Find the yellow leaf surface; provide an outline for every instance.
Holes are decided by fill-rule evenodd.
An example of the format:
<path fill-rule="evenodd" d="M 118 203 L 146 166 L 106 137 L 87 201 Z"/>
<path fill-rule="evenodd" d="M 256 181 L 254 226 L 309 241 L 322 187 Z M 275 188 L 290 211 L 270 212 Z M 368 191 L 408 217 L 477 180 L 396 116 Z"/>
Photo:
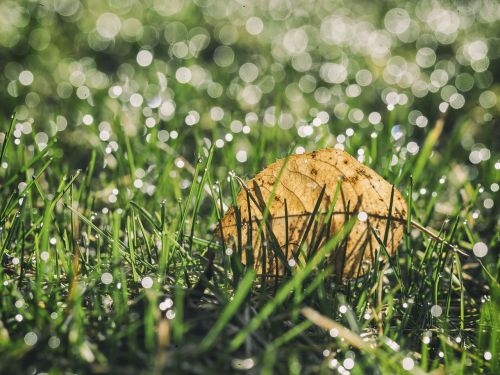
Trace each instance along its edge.
<path fill-rule="evenodd" d="M 405 201 L 399 191 L 370 168 L 360 163 L 346 152 L 335 149 L 323 149 L 276 161 L 248 181 L 237 197 L 237 208 L 231 207 L 223 218 L 217 232 L 227 246 L 236 249 L 239 242 L 242 246 L 242 262 L 247 263 L 245 249 L 250 247 L 254 258 L 254 267 L 259 273 L 282 275 L 288 265 L 301 267 L 307 260 L 311 250 L 317 248 L 343 227 L 348 220 L 355 215 L 356 221 L 345 242 L 331 253 L 327 261 L 335 267 L 335 273 L 345 278 L 357 277 L 366 272 L 380 252 L 380 243 L 387 236 L 386 251 L 393 255 L 403 235 L 407 209 Z M 237 209 L 239 213 L 239 223 L 237 217 Z M 278 245 L 281 256 L 276 249 Z M 391 193 L 393 196 L 391 209 Z"/>

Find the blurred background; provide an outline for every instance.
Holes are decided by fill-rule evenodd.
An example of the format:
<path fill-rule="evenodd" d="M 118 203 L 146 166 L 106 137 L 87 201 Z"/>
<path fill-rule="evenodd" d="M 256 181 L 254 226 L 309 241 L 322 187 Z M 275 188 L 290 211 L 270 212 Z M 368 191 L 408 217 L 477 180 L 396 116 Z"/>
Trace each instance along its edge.
<path fill-rule="evenodd" d="M 163 162 L 181 170 L 213 146 L 222 150 L 214 155 L 223 174 L 230 170 L 250 175 L 289 150 L 299 152 L 325 147 L 346 148 L 366 164 L 389 167 L 397 177 L 398 166 L 419 154 L 423 141 L 439 117 L 445 113 L 445 124 L 437 147 L 446 155 L 432 155 L 449 164 L 451 180 L 461 187 L 467 181 L 484 184 L 481 210 L 495 210 L 492 194 L 498 191 L 498 131 L 500 56 L 500 3 L 490 0 L 467 1 L 371 2 L 277 0 L 255 1 L 180 0 L 39 0 L 0 1 L 0 108 L 2 116 L 1 143 L 11 114 L 16 113 L 15 142 L 33 154 L 43 149 L 51 140 L 56 140 L 68 169 L 86 167 L 93 148 L 104 171 L 120 174 L 120 155 L 126 145 L 145 160 L 135 188 L 152 196 L 157 193 L 153 169 Z M 373 142 L 378 137 L 381 144 L 391 143 L 392 148 L 373 154 Z M 436 210 L 446 216 L 452 212 L 443 203 Z M 448 139 L 457 139 L 456 146 L 445 150 Z M 182 189 L 190 187 L 189 177 L 179 182 Z M 153 149 L 164 153 L 153 156 Z M 175 168 L 170 177 L 178 176 Z"/>

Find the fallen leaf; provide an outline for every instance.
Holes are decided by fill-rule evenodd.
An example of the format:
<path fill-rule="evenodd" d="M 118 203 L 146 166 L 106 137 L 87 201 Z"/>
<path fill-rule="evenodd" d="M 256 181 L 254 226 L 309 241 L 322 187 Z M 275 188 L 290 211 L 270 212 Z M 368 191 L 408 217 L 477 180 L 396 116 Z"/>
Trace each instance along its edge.
<path fill-rule="evenodd" d="M 223 239 L 227 248 L 241 249 L 241 259 L 244 264 L 253 260 L 254 267 L 260 274 L 281 275 L 291 266 L 301 267 L 311 254 L 316 249 L 343 227 L 348 220 L 355 217 L 356 221 L 346 240 L 328 257 L 328 263 L 334 266 L 336 274 L 344 278 L 356 277 L 365 273 L 380 254 L 381 243 L 386 243 L 386 253 L 393 255 L 403 235 L 407 209 L 405 201 L 399 191 L 370 168 L 360 163 L 346 152 L 335 149 L 323 149 L 315 152 L 292 156 L 274 162 L 247 182 L 237 196 L 237 207 L 231 207 L 222 219 L 217 231 L 219 238 Z"/>

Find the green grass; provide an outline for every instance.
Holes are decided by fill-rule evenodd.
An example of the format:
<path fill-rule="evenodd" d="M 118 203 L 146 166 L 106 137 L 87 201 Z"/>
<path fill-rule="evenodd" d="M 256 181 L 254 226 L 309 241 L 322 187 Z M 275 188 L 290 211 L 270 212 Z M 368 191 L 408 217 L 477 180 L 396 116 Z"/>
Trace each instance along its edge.
<path fill-rule="evenodd" d="M 397 2 L 279 1 L 257 6 L 258 2 L 125 0 L 36 2 L 6 0 L 0 3 L 0 14 L 8 14 L 0 24 L 0 374 L 117 373 L 121 374 L 210 373 L 309 374 L 500 373 L 500 313 L 499 206 L 500 156 L 498 146 L 498 120 L 500 112 L 499 20 L 494 2 L 472 1 L 461 5 L 444 1 Z M 381 246 L 380 257 L 365 276 L 344 282 L 329 258 L 339 259 L 351 222 L 333 237 L 325 238 L 314 206 L 306 231 L 317 234 L 314 244 L 300 244 L 307 260 L 299 269 L 288 264 L 291 248 L 281 250 L 273 237 L 267 209 L 258 234 L 269 233 L 267 255 L 286 265 L 285 276 L 272 277 L 254 272 L 253 252 L 240 243 L 231 250 L 213 233 L 227 208 L 235 203 L 243 182 L 277 159 L 299 152 L 327 147 L 341 147 L 392 183 L 406 198 L 409 211 L 404 237 L 393 258 L 385 250 L 388 233 L 374 233 Z M 152 52 L 150 65 L 137 57 L 143 50 Z M 412 22 L 407 32 L 396 30 L 406 23 L 405 11 Z M 181 69 L 189 68 L 193 78 L 186 83 Z M 418 230 L 411 222 L 416 222 L 432 231 Z M 395 92 L 399 104 L 388 103 Z"/>
<path fill-rule="evenodd" d="M 498 260 L 492 252 L 498 245 L 498 234 L 491 237 L 487 245 L 491 253 L 485 258 L 476 258 L 470 249 L 480 238 L 468 218 L 478 191 L 472 187 L 469 206 L 455 206 L 456 215 L 448 220 L 430 218 L 447 241 L 457 245 L 466 256 L 422 234 L 407 230 L 396 257 L 376 264 L 372 272 L 359 279 L 341 283 L 333 276 L 334 268 L 323 260 L 341 238 L 329 240 L 302 269 L 270 286 L 236 260 L 238 251 L 227 257 L 209 228 L 218 222 L 221 211 L 217 188 L 223 198 L 230 196 L 230 186 L 215 167 L 228 154 L 212 148 L 207 157 L 195 161 L 192 186 L 182 191 L 171 181 L 159 186 L 152 197 L 131 188 L 132 164 L 126 153 L 116 153 L 121 170 L 112 181 L 103 180 L 102 160 L 93 152 L 89 166 L 80 172 L 69 170 L 55 143 L 28 156 L 12 144 L 11 136 L 3 143 L 2 156 L 10 165 L 2 174 L 1 201 L 1 332 L 2 372 L 12 372 L 30 368 L 57 373 L 68 369 L 79 372 L 119 371 L 176 372 L 232 371 L 239 366 L 257 368 L 265 372 L 329 372 L 329 366 L 340 365 L 348 358 L 354 359 L 353 373 L 402 373 L 404 358 L 413 358 L 416 373 L 445 366 L 449 372 L 497 372 L 499 299 Z M 432 201 L 410 199 L 409 192 L 420 185 L 439 192 L 441 185 L 424 174 L 410 184 L 408 177 L 399 184 L 407 196 L 412 216 L 422 219 Z M 306 306 L 333 320 L 364 345 L 359 348 L 341 334 L 335 338 L 319 323 L 305 319 L 300 312 Z M 150 156 L 165 158 L 152 142 L 135 154 L 134 168 L 144 168 Z M 117 204 L 110 208 L 97 195 L 96 184 L 117 186 Z M 165 167 L 157 169 L 151 181 L 168 181 L 172 167 L 164 160 Z M 433 166 L 433 174 L 442 175 L 450 161 L 441 160 Z M 432 316 L 432 305 L 438 305 L 441 316 Z M 398 177 L 389 169 L 385 177 L 391 180 Z M 15 188 L 19 181 L 28 181 L 24 189 Z M 485 353 L 490 352 L 493 360 L 485 360 Z"/>

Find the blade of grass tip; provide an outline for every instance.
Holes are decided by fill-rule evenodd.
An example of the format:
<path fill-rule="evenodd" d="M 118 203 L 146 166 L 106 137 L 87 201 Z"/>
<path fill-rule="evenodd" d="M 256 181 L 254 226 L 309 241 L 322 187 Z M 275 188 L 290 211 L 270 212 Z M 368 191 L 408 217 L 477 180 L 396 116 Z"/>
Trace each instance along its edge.
<path fill-rule="evenodd" d="M 388 121 L 386 126 L 381 130 L 380 149 L 382 155 L 392 155 L 392 150 L 393 144 L 389 141 L 384 140 L 391 140 L 391 131 L 395 125 L 396 121 L 396 108 L 395 110 L 390 111 Z M 375 168 L 378 169 L 383 170 L 383 175 L 387 177 L 389 169 L 391 163 L 390 162 L 391 157 L 387 158 L 380 158 L 376 160 L 381 164 L 385 162 L 385 165 L 380 165 L 380 168 Z"/>
<path fill-rule="evenodd" d="M 194 193 L 197 179 L 200 172 L 201 164 L 198 162 L 193 172 L 193 182 L 191 185 L 187 200 L 185 202 L 184 208 L 181 207 L 181 216 L 178 224 L 177 233 L 177 237 L 176 239 L 178 243 L 183 236 L 185 223 L 187 216 L 190 204 Z"/>
<path fill-rule="evenodd" d="M 445 271 L 448 259 L 450 248 L 449 246 L 446 246 L 446 250 L 444 256 L 439 256 L 439 257 L 435 272 L 435 283 L 436 285 L 434 290 L 435 296 L 435 303 L 437 304 L 438 299 L 439 287 L 440 281 L 445 273 Z M 453 273 L 453 267 L 454 259 L 455 258 L 451 257 L 451 265 L 449 266 L 450 272 L 450 280 L 447 299 L 448 306 L 446 310 L 446 315 L 448 318 L 449 310 L 449 306 L 451 302 L 452 289 Z M 448 235 L 446 243 L 450 243 L 448 241 L 452 240 L 456 232 L 460 220 L 460 216 L 457 216 L 454 223 L 449 235 Z M 441 246 L 441 255 L 444 250 L 445 242 L 443 242 Z"/>
<path fill-rule="evenodd" d="M 246 191 L 247 210 L 248 214 L 248 224 L 247 237 L 248 235 L 247 241 L 248 239 L 245 249 L 247 268 L 252 269 L 254 268 L 254 265 L 255 261 L 252 246 L 253 242 L 253 223 L 251 211 L 250 197 L 248 191 Z"/>
<path fill-rule="evenodd" d="M 325 222 L 327 222 L 329 227 L 331 227 L 331 221 L 333 217 L 335 206 L 338 200 L 338 197 L 341 190 L 342 186 L 343 179 L 339 179 L 337 183 L 333 198 L 331 203 L 325 219 Z"/>
<path fill-rule="evenodd" d="M 217 202 L 217 194 L 215 191 L 214 186 L 217 186 L 218 190 L 222 190 L 219 188 L 221 188 L 220 184 L 218 180 L 216 180 L 215 185 L 212 181 L 210 174 L 207 174 L 207 183 L 205 186 L 205 190 L 209 192 L 208 194 L 212 201 L 214 205 L 217 220 L 221 219 L 222 217 L 223 212 L 220 211 Z"/>
<path fill-rule="evenodd" d="M 278 186 L 284 173 L 289 160 L 290 155 L 287 155 L 284 159 L 275 181 L 270 195 L 267 202 L 266 201 L 265 209 L 262 216 L 263 219 L 262 222 L 265 225 L 270 214 L 270 208 L 274 201 L 276 195 L 276 191 Z M 262 231 L 262 227 L 258 229 Z"/>
<path fill-rule="evenodd" d="M 230 342 L 229 349 L 233 351 L 239 348 L 244 342 L 247 336 L 256 330 L 275 310 L 279 306 L 290 296 L 290 292 L 296 288 L 301 287 L 302 283 L 333 249 L 343 239 L 349 234 L 357 219 L 352 218 L 318 251 L 313 259 L 310 260 L 300 272 L 296 272 L 293 277 L 280 288 L 273 299 L 268 302 L 259 312 Z"/>
<path fill-rule="evenodd" d="M 241 262 L 242 254 L 242 240 L 241 211 L 239 206 L 236 206 L 234 209 L 236 219 L 237 237 L 236 250 L 232 249 L 233 253 L 235 252 L 238 256 L 230 256 L 230 260 L 231 268 L 233 276 L 233 287 L 236 288 L 239 280 L 243 272 L 243 266 Z"/>
<path fill-rule="evenodd" d="M 47 197 L 45 193 L 39 183 L 38 180 L 35 179 L 34 182 L 34 186 L 36 191 L 42 200 L 44 201 L 48 198 Z"/>
<path fill-rule="evenodd" d="M 6 154 L 7 146 L 9 142 L 13 132 L 16 118 L 16 113 L 14 113 L 11 118 L 11 121 L 8 129 L 2 144 L 2 148 L 0 152 L 0 165 L 1 167 L 5 154 Z"/>
<path fill-rule="evenodd" d="M 475 257 L 476 261 L 478 262 L 485 273 L 490 279 L 490 280 L 496 287 L 500 289 L 500 284 L 490 271 L 488 269 L 478 257 Z M 497 267 L 498 270 L 500 267 Z"/>
<path fill-rule="evenodd" d="M 438 252 L 437 253 L 437 263 L 435 262 L 431 265 L 434 267 L 433 274 L 434 282 L 435 286 L 434 289 L 435 297 L 434 301 L 436 305 L 438 301 L 438 296 L 440 284 L 443 277 L 443 271 L 446 265 L 448 258 L 449 252 L 449 248 L 445 244 L 441 242 L 437 248 Z M 446 229 L 443 229 L 443 233 L 444 231 Z"/>
<path fill-rule="evenodd" d="M 113 288 L 113 300 L 116 301 L 115 319 L 119 321 L 128 313 L 128 282 L 126 274 L 121 267 L 121 257 L 125 258 L 125 254 L 120 248 L 120 242 L 119 238 L 120 234 L 121 222 L 122 217 L 117 211 L 113 211 L 111 218 L 111 229 L 112 233 L 109 241 L 107 242 L 111 244 L 112 258 L 112 268 L 113 278 L 122 283 L 121 289 Z M 106 235 L 101 235 L 102 240 L 106 239 Z"/>
<path fill-rule="evenodd" d="M 429 162 L 432 151 L 442 132 L 444 125 L 444 117 L 440 116 L 437 120 L 433 129 L 428 133 L 418 157 L 415 163 L 415 166 L 412 173 L 413 175 L 414 181 L 418 182 L 428 162 Z"/>
<path fill-rule="evenodd" d="M 406 260 L 408 265 L 409 273 L 409 285 L 411 285 L 414 274 L 414 267 L 413 267 L 415 256 L 413 249 L 411 245 L 411 227 L 412 215 L 413 201 L 412 197 L 413 191 L 413 177 L 414 176 L 410 175 L 409 184 L 409 190 L 407 200 L 407 219 L 405 235 L 404 242 L 405 240 L 405 246 L 409 255 Z"/>
<path fill-rule="evenodd" d="M 406 233 L 408 238 L 411 238 L 411 227 L 412 217 L 413 197 L 412 199 L 413 191 L 413 175 L 410 175 L 409 182 L 409 190 L 407 202 L 407 220 Z"/>
<path fill-rule="evenodd" d="M 455 251 L 465 256 L 469 256 L 470 255 L 461 250 L 455 245 L 452 244 L 445 239 L 444 239 L 437 234 L 432 230 L 424 226 L 413 220 L 411 220 L 411 226 L 412 226 L 417 229 L 421 232 L 426 234 L 433 239 L 439 243 L 441 243 L 451 248 Z"/>
<path fill-rule="evenodd" d="M 240 306 L 245 300 L 252 287 L 256 274 L 254 270 L 251 269 L 246 272 L 237 289 L 231 301 L 227 304 L 212 328 L 207 334 L 201 343 L 201 350 L 206 351 L 211 348 L 224 328 L 235 314 Z"/>
<path fill-rule="evenodd" d="M 23 282 L 25 268 L 25 264 L 24 259 L 26 247 L 25 243 L 26 239 L 26 233 L 24 216 L 22 219 L 23 224 L 22 227 L 22 239 L 21 243 L 20 262 L 20 269 L 18 282 L 20 286 Z M 58 274 L 58 282 L 60 278 Z"/>
<path fill-rule="evenodd" d="M 81 183 L 81 189 L 80 194 L 82 202 L 84 202 L 87 208 L 88 206 L 89 208 L 90 204 L 91 193 L 92 177 L 94 172 L 96 159 L 96 151 L 92 149 L 91 158 L 87 168 L 87 172 L 85 176 L 85 183 Z M 85 195 L 82 194 L 85 193 Z"/>
<path fill-rule="evenodd" d="M 267 266 L 267 244 L 264 232 L 263 231 L 260 235 L 261 239 L 260 238 L 261 254 L 261 272 L 262 282 L 261 282 L 264 288 L 268 285 L 266 284 Z"/>
<path fill-rule="evenodd" d="M 347 244 L 347 238 L 346 236 L 337 247 L 335 257 L 335 262 L 340 265 L 340 269 L 336 276 L 337 276 L 337 283 L 341 283 L 343 278 L 343 274 L 345 267 L 346 256 Z M 350 199 L 346 205 L 346 209 L 344 215 L 345 217 L 344 222 L 349 222 L 350 218 L 349 219 L 350 209 Z M 337 259 L 340 257 L 340 260 Z"/>
<path fill-rule="evenodd" d="M 439 197 L 441 192 L 443 188 L 443 184 L 439 184 L 434 190 L 430 198 L 431 199 L 428 199 L 424 213 L 420 216 L 423 217 L 422 224 L 427 227 L 433 218 L 435 213 L 435 209 L 436 205 L 439 200 Z"/>
<path fill-rule="evenodd" d="M 13 202 L 17 200 L 18 196 L 15 192 L 13 193 L 8 195 L 8 197 L 5 202 L 2 201 L 3 204 L 0 208 L 0 223 L 3 223 L 8 216 L 9 216 L 12 211 L 12 208 Z M 10 209 L 8 208 L 11 207 Z"/>
<path fill-rule="evenodd" d="M 67 280 L 71 280 L 73 276 L 72 272 L 72 268 L 69 263 L 72 259 L 72 250 L 73 248 L 71 243 L 70 238 L 69 232 L 67 228 L 64 228 L 62 232 L 61 238 L 63 246 L 62 246 L 60 259 L 61 265 L 61 270 L 67 270 L 66 276 Z M 70 221 L 72 214 L 70 212 Z M 61 277 L 59 275 L 58 279 Z"/>
<path fill-rule="evenodd" d="M 69 307 L 74 305 L 77 295 L 77 278 L 79 271 L 80 256 L 80 251 L 77 238 L 76 231 L 76 219 L 72 212 L 70 215 L 70 234 L 71 238 L 68 238 L 70 247 L 72 250 L 71 277 L 68 296 L 67 298 Z M 70 204 L 73 205 L 72 195 L 70 198 Z M 44 228 L 45 226 L 45 216 L 44 219 Z"/>
<path fill-rule="evenodd" d="M 144 226 L 143 222 L 139 216 L 136 220 L 139 225 L 139 228 L 141 232 L 145 247 L 146 247 L 146 252 L 150 263 L 153 264 L 152 249 L 153 243 L 152 245 L 153 237 L 146 230 Z M 144 257 L 144 253 L 143 251 L 143 255 Z"/>
<path fill-rule="evenodd" d="M 140 279 L 136 269 L 136 252 L 135 243 L 136 235 L 135 230 L 132 225 L 132 219 L 130 215 L 127 215 L 126 219 L 126 223 L 128 243 L 128 247 L 133 278 L 134 282 L 136 282 Z"/>
<path fill-rule="evenodd" d="M 241 208 L 237 201 L 237 194 L 232 177 L 230 183 L 232 198 L 234 203 L 233 208 L 236 221 L 237 236 L 236 249 L 230 249 L 237 256 L 230 256 L 229 261 L 231 267 L 233 283 L 233 288 L 236 288 L 239 280 L 244 271 L 242 261 L 241 263 L 243 248 L 242 227 Z M 221 237 L 223 242 L 224 248 L 224 254 L 226 254 L 226 246 L 224 234 L 223 235 L 222 219 L 221 215 L 218 219 L 219 223 L 219 227 L 221 231 Z M 219 188 L 219 199 L 221 206 L 221 212 L 223 211 L 223 207 L 222 192 Z"/>
<path fill-rule="evenodd" d="M 5 250 L 11 248 L 11 244 L 15 243 L 16 238 L 17 240 L 19 225 L 23 222 L 21 221 L 22 217 L 22 213 L 24 212 L 25 201 L 23 200 L 19 209 L 19 214 L 16 214 L 13 219 L 11 225 L 11 227 L 8 232 L 7 237 L 3 243 L 3 244 L 0 251 L 0 259 L 3 259 L 4 254 Z"/>
<path fill-rule="evenodd" d="M 457 274 L 460 284 L 460 328 L 462 332 L 465 328 L 465 290 L 463 280 L 462 267 L 460 258 L 456 252 L 455 255 L 455 262 Z"/>
<path fill-rule="evenodd" d="M 391 257 L 386 248 L 386 247 L 380 238 L 374 227 L 370 225 L 370 229 L 372 233 L 375 237 L 390 265 L 393 270 L 396 277 L 398 283 L 404 295 L 404 290 L 405 290 L 403 282 L 401 276 L 401 271 L 399 267 L 399 262 L 392 257 Z"/>
<path fill-rule="evenodd" d="M 201 181 L 199 184 L 195 199 L 195 204 L 192 213 L 191 227 L 190 238 L 190 244 L 189 253 L 192 254 L 192 237 L 194 236 L 194 232 L 196 223 L 196 217 L 198 213 L 200 206 L 205 185 L 208 177 L 209 171 L 214 154 L 215 146 L 213 145 L 210 149 L 207 161 L 204 167 Z"/>
<path fill-rule="evenodd" d="M 27 171 L 31 170 L 36 163 L 46 157 L 51 148 L 52 145 L 56 143 L 56 139 L 52 138 L 44 149 L 36 154 L 33 158 L 30 159 L 28 163 L 23 164 L 23 166 L 8 180 L 4 183 L 2 183 L 1 188 L 5 188 L 9 186 L 19 180 Z"/>
<path fill-rule="evenodd" d="M 436 241 L 429 241 L 424 252 L 424 254 L 422 258 L 418 268 L 416 272 L 416 276 L 417 276 L 422 273 L 424 268 L 427 264 L 428 260 L 430 259 L 433 252 L 438 251 L 436 248 L 440 243 Z M 420 278 L 420 279 L 416 286 L 420 285 L 420 288 L 422 288 L 424 283 L 422 278 Z M 438 236 L 441 234 L 444 229 L 444 225 L 439 232 Z M 418 282 L 418 277 L 417 280 Z"/>
<path fill-rule="evenodd" d="M 160 223 L 158 223 L 152 215 L 143 207 L 136 202 L 134 201 L 130 201 L 130 204 L 148 221 L 157 232 L 161 231 L 161 228 Z"/>
<path fill-rule="evenodd" d="M 229 181 L 231 197 L 231 201 L 233 206 L 237 206 L 238 205 L 237 198 L 238 192 L 234 180 L 236 180 L 239 185 L 243 186 L 244 184 L 243 180 L 242 180 L 231 171 L 229 174 Z"/>
<path fill-rule="evenodd" d="M 285 221 L 285 257 L 286 259 L 290 259 L 289 256 L 289 228 L 288 209 L 287 201 L 286 197 L 284 201 Z"/>
<path fill-rule="evenodd" d="M 371 141 L 370 150 L 371 162 L 373 168 L 373 165 L 377 159 L 377 146 L 378 138 L 377 133 L 373 132 L 371 136 Z"/>
<path fill-rule="evenodd" d="M 241 213 L 241 209 L 239 206 L 235 206 L 234 209 L 235 216 L 236 220 L 237 238 L 237 245 L 236 243 L 238 257 L 241 258 L 242 254 L 242 224 Z"/>
<path fill-rule="evenodd" d="M 2 207 L 0 215 L 0 222 L 2 222 L 12 211 L 16 206 L 17 204 L 16 194 L 11 194 L 9 198 Z M 29 191 L 35 182 L 44 172 L 50 165 L 53 161 L 53 158 L 50 158 L 32 178 L 32 180 L 28 183 L 22 193 Z M 17 195 L 17 198 L 23 194 L 21 193 Z"/>
<path fill-rule="evenodd" d="M 166 223 L 164 223 L 160 238 L 161 240 L 161 245 L 159 259 L 159 276 L 161 280 L 162 284 L 166 277 L 168 270 L 169 272 L 168 266 L 170 262 L 171 257 L 172 257 L 170 249 L 171 249 L 170 242 L 171 244 L 170 238 L 167 234 L 168 232 L 167 228 Z"/>
<path fill-rule="evenodd" d="M 132 181 L 135 177 L 135 165 L 134 154 L 131 146 L 130 139 L 126 133 L 126 131 L 123 131 L 123 135 L 126 147 L 126 154 L 129 166 L 129 170 Z"/>
<path fill-rule="evenodd" d="M 451 257 L 451 263 L 449 267 L 450 280 L 449 284 L 447 300 L 446 317 L 448 317 L 450 311 L 452 299 L 454 296 L 453 289 L 453 285 L 458 283 L 460 291 L 460 298 L 461 306 L 463 303 L 464 294 L 463 291 L 463 282 L 462 273 L 460 265 L 460 260 L 456 251 Z M 452 241 L 457 231 L 459 223 L 461 220 L 460 216 L 457 216 L 455 223 L 447 239 L 448 242 Z M 463 311 L 461 308 L 461 330 L 460 334 L 464 333 L 463 332 Z M 454 270 L 456 267 L 457 273 L 456 277 L 454 274 Z M 445 269 L 444 265 L 442 269 Z"/>
<path fill-rule="evenodd" d="M 308 259 L 316 252 L 319 247 L 329 235 L 331 228 L 331 222 L 328 218 L 328 211 L 325 216 L 324 213 L 320 212 L 318 218 L 322 218 L 321 220 L 317 220 L 314 226 L 313 234 L 311 237 L 312 239 L 307 256 Z"/>
<path fill-rule="evenodd" d="M 387 242 L 389 237 L 389 233 L 392 222 L 392 212 L 394 199 L 395 185 L 392 185 L 390 199 L 388 213 L 385 230 L 383 242 L 384 246 L 387 246 Z"/>
<path fill-rule="evenodd" d="M 326 190 L 326 183 L 322 189 L 319 195 L 313 210 L 309 218 L 307 225 L 300 242 L 296 252 L 295 253 L 296 261 L 298 261 L 306 241 L 310 231 L 313 224 L 316 220 L 318 216 L 318 212 L 320 207 L 323 200 L 324 194 Z M 299 262 L 296 264 L 300 264 Z"/>
<path fill-rule="evenodd" d="M 160 204 L 160 231 L 162 231 L 167 222 L 167 214 L 166 207 L 166 203 L 163 199 Z"/>
<path fill-rule="evenodd" d="M 222 244 L 222 249 L 224 253 L 225 253 L 227 246 L 224 234 L 224 229 L 222 225 L 222 213 L 224 213 L 224 205 L 222 191 L 222 190 L 221 186 L 218 190 L 218 203 L 220 210 L 221 215 L 220 215 L 218 223 L 219 224 L 220 232 L 220 237 Z M 237 206 L 236 191 L 232 178 L 229 178 L 229 184 L 231 195 L 232 203 L 235 208 Z"/>
<path fill-rule="evenodd" d="M 221 236 L 223 239 L 222 218 L 224 212 L 222 201 L 222 190 L 219 181 L 216 181 L 214 186 L 209 173 L 207 175 L 208 186 L 211 193 L 209 195 L 212 201 L 216 216 L 217 220 L 221 232 Z M 216 185 L 218 188 L 219 197 L 216 192 L 213 187 Z M 194 235 L 192 238 L 195 243 L 197 239 Z M 219 198 L 221 204 L 220 208 L 217 199 Z M 211 250 L 214 248 L 210 247 L 208 248 Z M 221 248 L 219 245 L 217 248 Z"/>

